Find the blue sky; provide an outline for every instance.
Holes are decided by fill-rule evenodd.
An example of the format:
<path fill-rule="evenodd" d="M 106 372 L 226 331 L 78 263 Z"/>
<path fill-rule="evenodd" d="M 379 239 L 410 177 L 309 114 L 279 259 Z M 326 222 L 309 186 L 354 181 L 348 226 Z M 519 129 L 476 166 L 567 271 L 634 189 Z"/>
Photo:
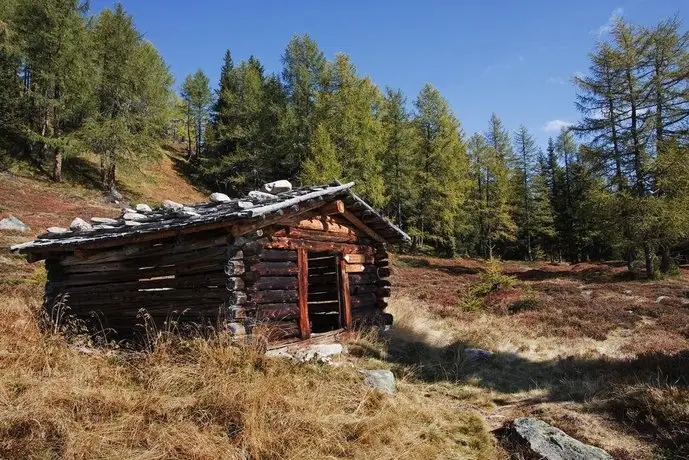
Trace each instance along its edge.
<path fill-rule="evenodd" d="M 236 62 L 255 54 L 269 72 L 280 72 L 280 58 L 291 36 L 309 32 L 330 60 L 339 51 L 350 55 L 360 74 L 367 75 L 382 88 L 388 86 L 402 89 L 411 104 L 423 84 L 429 82 L 436 86 L 449 102 L 467 134 L 484 131 L 491 113 L 496 112 L 512 132 L 522 123 L 532 131 L 542 146 L 562 122 L 575 122 L 579 116 L 574 106 L 575 91 L 569 80 L 574 73 L 587 71 L 589 54 L 597 40 L 604 39 L 607 26 L 615 15 L 621 15 L 637 24 L 650 25 L 675 14 L 685 21 L 684 29 L 689 28 L 689 2 L 682 0 L 579 1 L 575 2 L 530 0 L 514 1 L 339 1 L 246 1 L 198 0 L 194 2 L 178 0 L 123 0 L 124 8 L 133 15 L 138 29 L 159 49 L 175 76 L 177 84 L 189 73 L 201 67 L 216 85 L 225 49 L 230 49 Z M 114 5 L 112 0 L 91 0 L 93 12 Z"/>

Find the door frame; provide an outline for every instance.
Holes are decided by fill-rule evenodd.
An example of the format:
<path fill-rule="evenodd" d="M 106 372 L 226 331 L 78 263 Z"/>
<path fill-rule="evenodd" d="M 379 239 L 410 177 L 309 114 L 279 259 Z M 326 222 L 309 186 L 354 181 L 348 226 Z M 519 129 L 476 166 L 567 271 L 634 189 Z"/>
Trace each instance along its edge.
<path fill-rule="evenodd" d="M 298 288 L 299 323 L 300 337 L 308 340 L 311 336 L 308 307 L 308 292 L 309 288 L 308 277 L 308 250 L 303 247 L 297 248 Z M 341 318 L 343 329 L 350 330 L 352 326 L 352 319 L 351 304 L 349 284 L 349 278 L 345 268 L 347 262 L 344 258 L 344 251 L 336 249 L 333 252 L 337 254 L 339 263 L 338 268 L 339 273 L 340 297 Z"/>

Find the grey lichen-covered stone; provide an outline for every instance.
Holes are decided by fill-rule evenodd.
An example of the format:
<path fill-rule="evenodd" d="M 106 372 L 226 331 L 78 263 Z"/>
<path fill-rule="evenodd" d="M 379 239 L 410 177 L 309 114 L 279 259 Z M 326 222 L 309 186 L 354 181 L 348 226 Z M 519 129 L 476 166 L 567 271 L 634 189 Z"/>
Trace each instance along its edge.
<path fill-rule="evenodd" d="M 335 343 L 331 344 L 314 344 L 306 346 L 299 345 L 270 350 L 266 352 L 266 356 L 271 357 L 278 357 L 290 359 L 297 362 L 319 362 L 328 364 L 332 362 L 333 358 L 342 354 L 343 348 L 341 344 Z"/>
<path fill-rule="evenodd" d="M 388 394 L 394 394 L 396 391 L 396 380 L 393 373 L 388 370 L 363 370 L 359 371 L 364 375 L 364 383 L 368 386 Z"/>
<path fill-rule="evenodd" d="M 7 217 L 0 220 L 0 230 L 17 231 L 22 232 L 26 232 L 30 231 L 30 227 L 25 224 L 19 219 L 11 215 Z"/>
<path fill-rule="evenodd" d="M 231 198 L 225 194 L 217 192 L 213 193 L 209 196 L 209 198 L 210 202 L 215 203 L 223 203 L 230 202 Z"/>
<path fill-rule="evenodd" d="M 275 194 L 292 191 L 292 185 L 289 181 L 285 180 L 279 180 L 273 182 L 267 183 L 263 185 L 263 190 L 268 193 Z"/>
<path fill-rule="evenodd" d="M 253 203 L 249 201 L 245 201 L 239 200 L 236 204 L 238 208 L 243 209 L 249 209 L 254 207 L 254 205 Z"/>
<path fill-rule="evenodd" d="M 125 220 L 125 226 L 131 227 L 143 225 L 143 223 L 138 221 Z"/>
<path fill-rule="evenodd" d="M 132 221 L 141 222 L 146 220 L 149 218 L 143 214 L 135 212 L 134 213 L 128 212 L 129 213 L 125 213 L 122 217 L 126 220 L 124 221 Z"/>
<path fill-rule="evenodd" d="M 88 222 L 78 217 L 71 222 L 69 229 L 75 232 L 79 232 L 88 231 L 92 230 L 92 227 Z"/>
<path fill-rule="evenodd" d="M 115 219 L 102 217 L 91 217 L 91 222 L 95 224 L 116 225 L 120 222 L 119 221 Z"/>
<path fill-rule="evenodd" d="M 261 201 L 271 200 L 276 198 L 276 196 L 272 194 L 259 191 L 252 191 L 248 193 L 248 197 Z"/>
<path fill-rule="evenodd" d="M 656 298 L 655 303 L 662 303 L 667 300 L 670 300 L 670 298 L 671 297 L 662 295 Z"/>
<path fill-rule="evenodd" d="M 588 445 L 571 437 L 561 430 L 552 426 L 541 420 L 526 417 L 516 419 L 506 428 L 511 441 L 517 441 L 540 458 L 547 460 L 613 460 L 612 456 L 600 448 Z"/>
<path fill-rule="evenodd" d="M 181 204 L 170 200 L 164 200 L 162 203 L 162 207 L 166 210 L 178 210 L 184 208 L 184 205 Z"/>
<path fill-rule="evenodd" d="M 49 227 L 48 229 L 47 227 L 47 232 L 53 234 L 61 234 L 69 232 L 69 230 L 61 227 Z"/>
<path fill-rule="evenodd" d="M 139 212 L 148 213 L 152 212 L 152 208 L 148 205 L 144 203 L 140 203 L 136 205 L 135 209 Z"/>

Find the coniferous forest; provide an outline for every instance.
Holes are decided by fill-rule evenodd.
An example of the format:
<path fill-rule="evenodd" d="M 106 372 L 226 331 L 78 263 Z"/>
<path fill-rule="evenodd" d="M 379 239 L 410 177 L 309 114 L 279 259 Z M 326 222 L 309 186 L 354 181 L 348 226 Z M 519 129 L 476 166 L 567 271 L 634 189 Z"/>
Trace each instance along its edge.
<path fill-rule="evenodd" d="M 136 28 L 134 19 L 119 5 L 95 15 L 79 0 L 6 0 L 0 3 L 0 155 L 3 163 L 21 163 L 42 171 L 54 181 L 62 181 L 64 159 L 89 152 L 99 156 L 101 185 L 108 194 L 116 191 L 118 163 L 151 159 L 163 144 L 184 145 L 189 179 L 207 189 L 239 195 L 275 179 L 289 179 L 296 185 L 355 180 L 357 193 L 415 238 L 411 250 L 447 256 L 459 255 L 526 260 L 625 260 L 630 269 L 649 276 L 672 271 L 689 238 L 689 34 L 679 21 L 671 18 L 648 29 L 619 19 L 591 52 L 589 71 L 573 78 L 581 120 L 541 146 L 525 126 L 506 127 L 496 113 L 486 120 L 484 132 L 468 134 L 442 94 L 430 82 L 412 96 L 362 75 L 345 53 L 328 59 L 309 35 L 294 35 L 282 53 L 282 71 L 270 74 L 256 57 L 237 62 L 229 49 L 219 61 L 220 81 L 212 82 L 201 69 L 179 82 L 179 95 L 164 59 Z"/>

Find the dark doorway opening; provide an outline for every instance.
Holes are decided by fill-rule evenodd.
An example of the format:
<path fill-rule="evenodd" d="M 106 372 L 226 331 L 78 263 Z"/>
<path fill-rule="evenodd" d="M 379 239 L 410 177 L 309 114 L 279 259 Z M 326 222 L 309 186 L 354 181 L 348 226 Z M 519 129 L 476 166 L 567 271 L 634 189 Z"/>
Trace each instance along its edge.
<path fill-rule="evenodd" d="M 325 252 L 308 252 L 308 292 L 307 297 L 308 315 L 311 332 L 317 334 L 337 330 L 342 328 L 343 321 L 341 284 L 339 255 Z"/>

